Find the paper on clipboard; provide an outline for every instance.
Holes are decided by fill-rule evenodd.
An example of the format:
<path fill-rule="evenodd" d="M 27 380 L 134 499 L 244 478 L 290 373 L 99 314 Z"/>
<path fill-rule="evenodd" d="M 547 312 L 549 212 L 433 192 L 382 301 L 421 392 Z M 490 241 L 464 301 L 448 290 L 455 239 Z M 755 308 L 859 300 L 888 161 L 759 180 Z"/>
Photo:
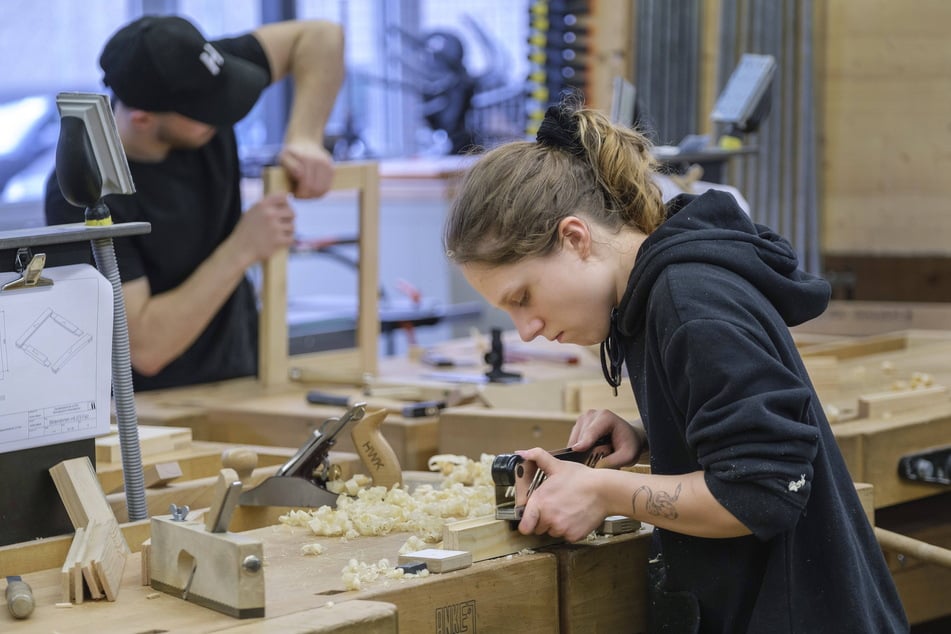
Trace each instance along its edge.
<path fill-rule="evenodd" d="M 94 267 L 83 264 L 44 269 L 43 275 L 54 283 L 50 286 L 0 291 L 0 453 L 108 434 L 110 429 L 111 354 L 114 304 L 111 284 Z M 19 277 L 16 273 L 0 273 L 0 286 Z"/>

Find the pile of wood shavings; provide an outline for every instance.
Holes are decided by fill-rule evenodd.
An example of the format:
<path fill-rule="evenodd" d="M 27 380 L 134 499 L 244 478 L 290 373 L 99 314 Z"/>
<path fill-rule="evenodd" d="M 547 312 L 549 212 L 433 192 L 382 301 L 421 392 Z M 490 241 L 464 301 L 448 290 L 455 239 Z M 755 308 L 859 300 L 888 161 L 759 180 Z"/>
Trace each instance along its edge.
<path fill-rule="evenodd" d="M 495 456 L 483 455 L 479 463 L 460 456 L 436 456 L 430 463 L 430 468 L 441 472 L 445 476 L 441 486 L 420 485 L 411 493 L 404 487 L 394 487 L 388 491 L 385 487 L 362 487 L 360 477 L 355 477 L 343 484 L 336 508 L 325 506 L 312 510 L 294 510 L 280 517 L 279 521 L 285 525 L 307 527 L 316 535 L 341 537 L 348 539 L 360 536 L 376 536 L 399 532 L 413 533 L 429 544 L 441 541 L 443 528 L 447 520 L 457 520 L 493 514 L 495 509 L 494 487 L 491 478 L 491 463 Z"/>

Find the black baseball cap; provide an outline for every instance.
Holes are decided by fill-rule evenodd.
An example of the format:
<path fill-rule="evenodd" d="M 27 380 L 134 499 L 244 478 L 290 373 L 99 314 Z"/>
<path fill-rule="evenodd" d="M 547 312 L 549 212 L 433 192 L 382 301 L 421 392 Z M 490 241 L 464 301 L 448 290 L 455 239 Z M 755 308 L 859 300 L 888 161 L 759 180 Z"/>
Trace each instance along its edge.
<path fill-rule="evenodd" d="M 100 57 L 100 65 L 104 72 L 103 81 L 123 103 L 131 107 L 152 112 L 175 112 L 201 122 L 216 126 L 231 126 L 244 117 L 251 109 L 270 79 L 269 72 L 245 59 L 219 51 L 188 20 L 175 16 L 145 16 L 123 27 L 112 36 L 105 46 Z"/>

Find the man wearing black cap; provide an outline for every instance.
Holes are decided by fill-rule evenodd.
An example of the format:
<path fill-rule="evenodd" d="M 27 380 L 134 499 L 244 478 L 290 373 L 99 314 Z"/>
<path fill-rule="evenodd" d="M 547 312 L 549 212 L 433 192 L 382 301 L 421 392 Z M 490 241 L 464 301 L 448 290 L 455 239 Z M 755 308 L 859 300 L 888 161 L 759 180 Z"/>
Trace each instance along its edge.
<path fill-rule="evenodd" d="M 296 198 L 317 198 L 328 191 L 333 177 L 332 161 L 323 146 L 323 131 L 343 79 L 343 35 L 338 25 L 324 21 L 292 21 L 269 24 L 241 36 L 209 42 L 192 23 L 175 16 L 145 16 L 118 30 L 106 44 L 100 58 L 105 83 L 114 92 L 116 122 L 137 190 L 134 195 L 106 197 L 114 222 L 150 221 L 151 234 L 116 240 L 116 253 L 123 285 L 136 390 L 157 389 L 256 374 L 258 314 L 253 289 L 245 274 L 247 268 L 294 242 L 294 214 L 285 195 L 267 195 L 242 213 L 238 156 L 233 125 L 249 112 L 265 87 L 289 74 L 294 79 L 294 101 L 279 162 L 288 170 Z M 84 211 L 65 202 L 54 173 L 47 182 L 46 211 L 47 224 L 82 222 Z"/>

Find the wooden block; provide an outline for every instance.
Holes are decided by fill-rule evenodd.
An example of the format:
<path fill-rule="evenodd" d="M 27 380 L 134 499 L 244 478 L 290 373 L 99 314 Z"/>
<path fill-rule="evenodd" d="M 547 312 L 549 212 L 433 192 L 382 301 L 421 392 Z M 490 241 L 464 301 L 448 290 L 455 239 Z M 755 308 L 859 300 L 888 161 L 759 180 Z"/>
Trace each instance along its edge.
<path fill-rule="evenodd" d="M 379 601 L 351 600 L 345 602 L 314 608 L 291 614 L 219 630 L 219 634 L 394 634 L 399 631 L 397 609 L 395 605 Z"/>
<path fill-rule="evenodd" d="M 551 411 L 539 412 L 511 409 L 488 409 L 461 407 L 445 409 L 439 417 L 438 438 L 438 453 L 458 454 L 478 461 L 483 453 L 496 455 L 537 446 L 547 449 L 563 448 L 577 417 L 576 414 Z"/>
<path fill-rule="evenodd" d="M 100 555 L 93 563 L 97 578 L 108 601 L 115 601 L 119 591 L 120 583 L 126 563 L 127 557 L 130 552 L 126 542 L 116 521 L 112 519 L 103 524 L 104 542 L 100 551 Z"/>
<path fill-rule="evenodd" d="M 170 482 L 182 476 L 182 471 L 181 467 L 177 461 L 164 462 L 148 465 L 143 468 L 144 484 L 145 488 L 152 488 L 164 486 Z"/>
<path fill-rule="evenodd" d="M 433 573 L 443 573 L 466 568 L 472 565 L 472 554 L 466 551 L 430 548 L 399 555 L 398 564 L 419 563 L 424 563 L 429 571 Z"/>
<path fill-rule="evenodd" d="M 75 528 L 86 527 L 91 520 L 100 520 L 115 519 L 92 465 L 86 456 L 61 462 L 48 469 L 51 475 L 72 523 Z"/>
<path fill-rule="evenodd" d="M 140 454 L 143 458 L 174 451 L 184 448 L 192 441 L 192 429 L 185 427 L 170 427 L 141 425 L 137 427 L 139 442 Z M 97 438 L 95 442 L 97 464 L 103 462 L 121 462 L 121 448 L 117 425 L 112 425 L 110 435 Z"/>
<path fill-rule="evenodd" d="M 141 555 L 140 560 L 141 585 L 145 586 L 149 586 L 151 582 L 150 565 L 149 556 L 150 558 L 151 539 L 147 539 L 142 543 L 140 551 Z"/>
<path fill-rule="evenodd" d="M 949 402 L 947 386 L 935 385 L 929 387 L 898 391 L 881 392 L 860 396 L 858 404 L 858 412 L 859 418 L 876 418 L 931 405 Z"/>
<path fill-rule="evenodd" d="M 548 535 L 523 535 L 513 528 L 511 522 L 504 520 L 498 520 L 493 517 L 485 517 L 446 523 L 443 535 L 443 545 L 445 549 L 467 551 L 472 554 L 472 561 L 476 562 L 542 547 L 563 541 Z"/>

